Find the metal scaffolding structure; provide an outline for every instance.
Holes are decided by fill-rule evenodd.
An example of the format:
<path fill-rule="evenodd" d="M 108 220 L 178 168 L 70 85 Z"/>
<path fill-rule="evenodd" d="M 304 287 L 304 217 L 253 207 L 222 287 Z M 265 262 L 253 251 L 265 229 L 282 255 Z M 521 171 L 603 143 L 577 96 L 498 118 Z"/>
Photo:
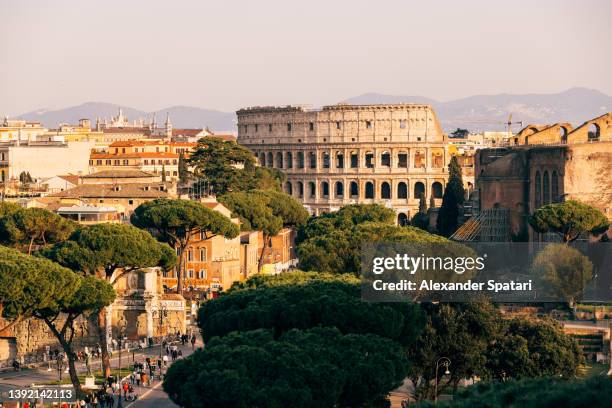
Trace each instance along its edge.
<path fill-rule="evenodd" d="M 509 223 L 509 209 L 493 208 L 492 209 L 484 210 L 480 212 L 475 216 L 467 220 L 450 238 L 455 241 L 474 242 L 507 242 L 511 241 Z"/>

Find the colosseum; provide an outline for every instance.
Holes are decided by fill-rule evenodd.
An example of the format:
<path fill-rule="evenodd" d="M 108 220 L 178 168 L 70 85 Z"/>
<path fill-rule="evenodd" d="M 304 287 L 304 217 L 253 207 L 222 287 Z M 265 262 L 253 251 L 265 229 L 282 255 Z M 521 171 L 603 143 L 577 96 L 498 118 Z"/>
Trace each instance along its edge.
<path fill-rule="evenodd" d="M 343 205 L 357 203 L 380 203 L 394 209 L 398 215 L 398 223 L 403 224 L 417 211 L 421 194 L 440 205 L 446 180 L 449 157 L 446 137 L 431 106 L 421 104 L 357 105 L 339 104 L 312 110 L 297 106 L 277 107 L 252 107 L 238 110 L 238 142 L 252 150 L 262 165 L 282 170 L 286 175 L 285 191 L 297 198 L 315 215 L 339 209 Z"/>

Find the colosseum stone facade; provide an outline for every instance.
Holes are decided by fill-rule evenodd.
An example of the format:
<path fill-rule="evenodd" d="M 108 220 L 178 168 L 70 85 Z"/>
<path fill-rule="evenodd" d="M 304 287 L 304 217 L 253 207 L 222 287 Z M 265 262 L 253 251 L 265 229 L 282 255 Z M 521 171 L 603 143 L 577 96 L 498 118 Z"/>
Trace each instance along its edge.
<path fill-rule="evenodd" d="M 314 214 L 337 210 L 341 206 L 354 203 L 379 203 L 392 208 L 397 212 L 400 224 L 417 212 L 420 194 L 424 194 L 429 203 L 433 199 L 439 206 L 448 176 L 447 169 L 449 158 L 446 137 L 431 106 L 422 104 L 358 105 L 339 104 L 312 111 L 298 106 L 276 107 L 252 107 L 238 110 L 238 142 L 252 150 L 258 158 L 260 165 L 281 169 L 286 175 L 285 191 L 297 198 Z"/>

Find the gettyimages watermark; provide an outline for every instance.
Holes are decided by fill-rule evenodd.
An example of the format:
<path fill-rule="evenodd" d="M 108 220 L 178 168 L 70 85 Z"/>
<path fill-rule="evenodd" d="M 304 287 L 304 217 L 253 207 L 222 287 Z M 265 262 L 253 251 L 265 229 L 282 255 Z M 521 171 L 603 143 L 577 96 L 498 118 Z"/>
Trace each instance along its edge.
<path fill-rule="evenodd" d="M 558 243 L 450 243 L 411 244 L 399 243 L 371 243 L 363 245 L 361 258 L 362 296 L 364 300 L 375 302 L 426 301 L 463 302 L 483 296 L 497 302 L 612 302 L 612 243 L 580 243 L 569 245 Z"/>

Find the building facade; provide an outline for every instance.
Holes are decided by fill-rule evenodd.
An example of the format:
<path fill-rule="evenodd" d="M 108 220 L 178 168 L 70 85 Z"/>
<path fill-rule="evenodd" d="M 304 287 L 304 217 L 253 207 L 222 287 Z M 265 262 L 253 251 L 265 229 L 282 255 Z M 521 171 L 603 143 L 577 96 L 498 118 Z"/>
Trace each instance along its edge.
<path fill-rule="evenodd" d="M 417 211 L 421 194 L 439 204 L 448 178 L 447 167 L 449 160 L 446 137 L 431 106 L 418 104 L 372 105 L 353 105 L 341 104 L 310 111 L 301 107 L 253 107 L 238 110 L 238 143 L 250 148 L 256 155 L 260 165 L 282 170 L 287 176 L 284 190 L 298 199 L 315 215 L 336 210 L 344 205 L 356 203 L 380 203 L 394 209 L 398 215 L 398 222 L 403 223 Z"/>

